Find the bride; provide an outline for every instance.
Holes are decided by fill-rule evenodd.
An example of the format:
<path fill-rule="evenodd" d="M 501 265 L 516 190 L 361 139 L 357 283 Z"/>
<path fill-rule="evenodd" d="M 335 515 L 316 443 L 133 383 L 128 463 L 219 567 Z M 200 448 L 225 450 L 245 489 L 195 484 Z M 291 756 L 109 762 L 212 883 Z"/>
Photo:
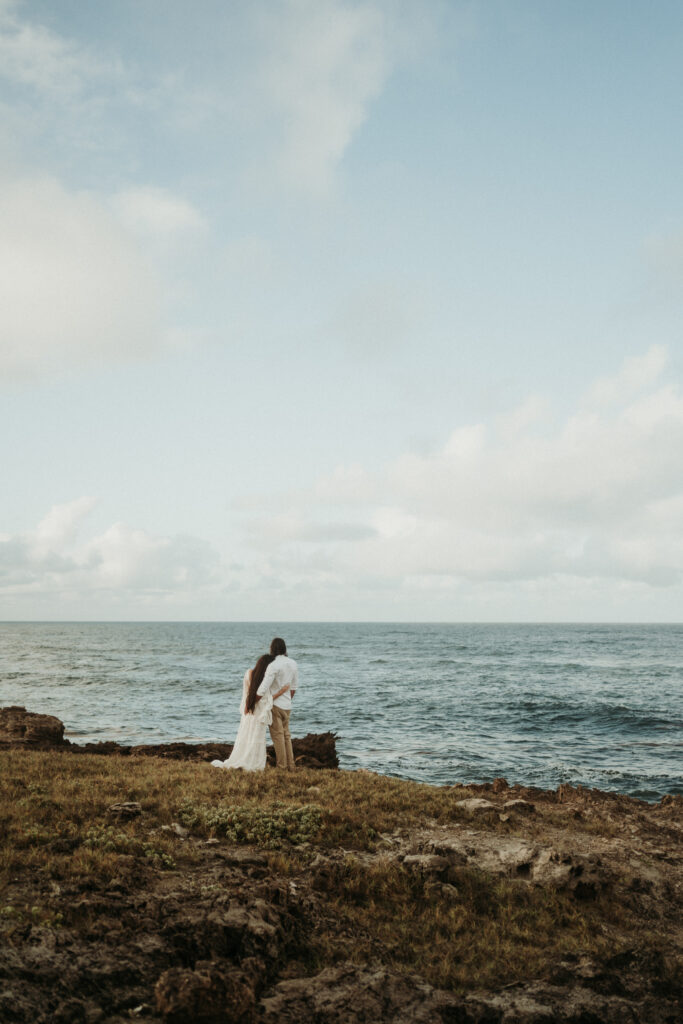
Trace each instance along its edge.
<path fill-rule="evenodd" d="M 246 670 L 243 681 L 240 725 L 231 756 L 225 761 L 215 760 L 210 763 L 214 766 L 222 769 L 237 768 L 254 771 L 264 771 L 266 764 L 266 727 L 271 723 L 273 699 L 281 694 L 287 687 L 275 693 L 269 692 L 259 698 L 257 690 L 264 677 L 267 667 L 274 659 L 273 655 L 267 654 L 260 657 L 253 669 Z"/>

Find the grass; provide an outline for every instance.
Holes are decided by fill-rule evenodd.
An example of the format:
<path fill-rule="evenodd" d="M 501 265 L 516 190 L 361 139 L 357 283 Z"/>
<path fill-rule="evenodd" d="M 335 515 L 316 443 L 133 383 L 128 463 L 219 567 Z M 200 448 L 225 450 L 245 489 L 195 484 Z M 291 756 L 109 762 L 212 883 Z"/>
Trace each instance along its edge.
<path fill-rule="evenodd" d="M 465 787 L 435 787 L 364 773 L 304 770 L 293 773 L 221 773 L 207 765 L 150 758 L 125 758 L 0 750 L 0 941 L 23 942 L 33 923 L 58 930 L 70 916 L 55 894 L 61 883 L 104 886 L 125 876 L 127 886 L 143 888 L 168 872 L 198 871 L 204 848 L 192 840 L 214 838 L 261 847 L 269 858 L 270 874 L 298 879 L 300 887 L 312 884 L 318 902 L 317 923 L 310 928 L 296 968 L 311 971 L 343 960 L 387 962 L 402 970 L 415 971 L 437 986 L 457 989 L 508 984 L 517 980 L 546 976 L 550 964 L 570 955 L 606 956 L 630 947 L 661 948 L 661 939 L 648 933 L 636 911 L 609 890 L 586 904 L 553 889 L 525 885 L 459 867 L 446 894 L 383 854 L 382 834 L 452 823 L 514 835 L 516 824 L 493 819 L 473 823 L 457 802 L 475 794 Z M 139 801 L 143 814 L 129 821 L 116 822 L 108 812 L 111 803 Z M 329 863 L 323 882 L 316 882 L 310 866 L 316 855 L 341 850 Z M 543 820 L 525 823 L 526 835 L 542 833 Z M 169 828 L 175 822 L 190 832 L 185 843 Z M 556 829 L 559 811 L 552 810 L 547 823 Z M 592 833 L 601 827 L 595 817 L 588 826 Z M 614 827 L 605 821 L 606 836 Z M 581 832 L 580 820 L 571 826 Z"/>
<path fill-rule="evenodd" d="M 317 937 L 315 966 L 345 960 L 364 963 L 380 950 L 383 959 L 410 972 L 418 972 L 436 987 L 461 990 L 477 987 L 495 987 L 522 979 L 544 977 L 549 963 L 580 952 L 602 957 L 614 951 L 614 943 L 603 934 L 604 907 L 579 907 L 570 897 L 551 890 L 524 887 L 469 869 L 459 869 L 454 896 L 446 901 L 438 891 L 432 892 L 417 879 L 390 862 L 369 867 L 349 858 L 337 867 L 337 878 L 331 882 L 330 910 L 341 926 L 336 933 L 322 929 Z"/>

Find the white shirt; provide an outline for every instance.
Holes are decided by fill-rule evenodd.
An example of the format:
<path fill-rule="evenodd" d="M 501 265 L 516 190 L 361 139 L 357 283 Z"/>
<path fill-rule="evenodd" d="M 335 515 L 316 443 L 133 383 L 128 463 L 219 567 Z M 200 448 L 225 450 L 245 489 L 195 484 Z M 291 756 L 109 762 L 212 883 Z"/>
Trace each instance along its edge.
<path fill-rule="evenodd" d="M 258 695 L 262 696 L 269 691 L 275 693 L 286 685 L 288 689 L 273 701 L 274 705 L 287 710 L 291 709 L 291 698 L 290 691 L 296 689 L 298 685 L 298 671 L 297 662 L 285 655 L 278 655 L 268 667 L 264 677 L 257 691 Z"/>

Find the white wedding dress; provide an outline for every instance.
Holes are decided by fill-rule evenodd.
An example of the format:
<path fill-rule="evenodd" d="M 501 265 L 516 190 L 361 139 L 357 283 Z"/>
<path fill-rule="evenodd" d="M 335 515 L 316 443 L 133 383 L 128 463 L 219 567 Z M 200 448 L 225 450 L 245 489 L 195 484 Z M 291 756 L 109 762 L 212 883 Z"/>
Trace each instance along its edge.
<path fill-rule="evenodd" d="M 266 727 L 271 724 L 273 699 L 271 691 L 259 699 L 252 713 L 245 713 L 245 706 L 251 679 L 251 672 L 249 668 L 244 674 L 241 707 L 241 719 L 233 750 L 229 758 L 225 761 L 215 760 L 211 762 L 214 767 L 225 769 L 235 769 L 240 768 L 251 771 L 264 771 L 266 764 Z"/>

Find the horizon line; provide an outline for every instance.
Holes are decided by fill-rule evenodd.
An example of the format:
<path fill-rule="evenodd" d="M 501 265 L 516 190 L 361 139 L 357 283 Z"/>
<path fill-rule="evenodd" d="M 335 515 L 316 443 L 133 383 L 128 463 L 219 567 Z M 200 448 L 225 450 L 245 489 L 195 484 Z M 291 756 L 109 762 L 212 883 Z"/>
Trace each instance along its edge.
<path fill-rule="evenodd" d="M 620 620 L 598 619 L 477 619 L 438 620 L 426 619 L 271 619 L 0 619 L 0 625 L 190 625 L 380 625 L 559 625 L 599 626 L 603 625 L 626 626 L 644 626 L 649 625 L 668 626 L 683 626 L 683 620 Z"/>

